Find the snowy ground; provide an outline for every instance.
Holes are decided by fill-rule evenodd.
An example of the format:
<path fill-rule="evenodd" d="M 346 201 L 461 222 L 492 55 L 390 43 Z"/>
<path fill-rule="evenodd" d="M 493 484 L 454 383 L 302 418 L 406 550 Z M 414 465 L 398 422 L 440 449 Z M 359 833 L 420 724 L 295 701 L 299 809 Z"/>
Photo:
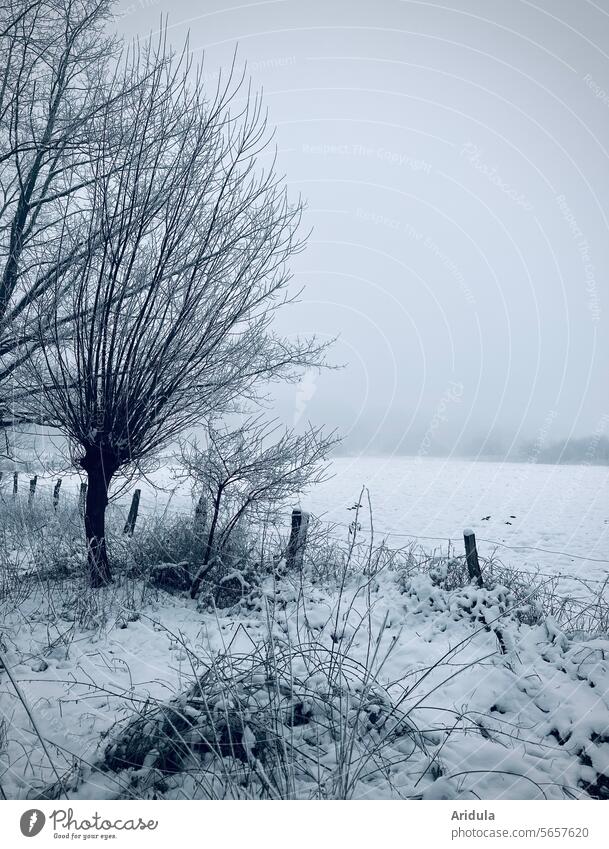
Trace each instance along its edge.
<path fill-rule="evenodd" d="M 445 546 L 448 539 L 461 551 L 463 528 L 474 528 L 482 555 L 488 557 L 495 551 L 502 561 L 519 569 L 569 575 L 603 581 L 609 574 L 609 466 L 551 465 L 528 463 L 505 463 L 409 457 L 368 458 L 340 458 L 333 461 L 330 471 L 332 478 L 303 497 L 300 506 L 337 525 L 337 531 L 345 540 L 355 513 L 347 509 L 355 503 L 364 485 L 369 488 L 376 535 L 385 536 L 395 548 L 416 536 L 425 547 Z M 141 511 L 146 514 L 192 510 L 192 487 L 177 478 L 167 467 L 132 485 L 142 488 Z M 37 497 L 50 502 L 54 475 L 40 475 Z M 79 478 L 63 475 L 63 491 L 72 497 L 78 492 Z M 116 494 L 116 504 L 127 513 L 131 490 Z M 13 479 L 5 473 L 1 487 L 5 498 L 9 495 Z M 360 519 L 363 534 L 369 525 L 366 501 Z M 27 475 L 21 474 L 21 499 L 27 499 Z M 284 520 L 289 528 L 289 513 Z"/>
<path fill-rule="evenodd" d="M 482 553 L 488 555 L 494 547 L 491 540 L 510 547 L 527 546 L 551 550 L 560 554 L 524 549 L 515 552 L 499 546 L 498 553 L 502 560 L 525 569 L 538 568 L 550 572 L 566 572 L 588 578 L 604 578 L 609 572 L 609 467 L 577 465 L 563 466 L 527 463 L 502 463 L 431 458 L 340 458 L 333 463 L 334 478 L 310 494 L 311 509 L 331 521 L 350 522 L 353 514 L 346 511 L 364 484 L 370 489 L 376 533 L 381 534 L 385 531 L 393 544 L 397 544 L 404 533 L 453 540 L 461 548 L 463 528 L 475 529 Z M 429 548 L 435 540 L 426 540 Z M 590 559 L 580 560 L 568 554 Z"/>
<path fill-rule="evenodd" d="M 209 613 L 185 597 L 148 592 L 143 604 L 134 597 L 143 591 L 140 584 L 129 588 L 138 618 L 125 609 L 125 588 L 111 588 L 89 612 L 89 630 L 73 621 L 89 602 L 65 586 L 36 591 L 13 610 L 5 609 L 2 633 L 7 663 L 24 701 L 0 669 L 0 714 L 6 721 L 6 742 L 0 761 L 0 783 L 8 798 L 33 796 L 59 776 L 75 798 L 104 798 L 130 794 L 168 798 L 206 794 L 210 775 L 223 774 L 209 754 L 171 777 L 156 771 L 151 753 L 132 769 L 100 772 L 93 768 L 126 720 L 147 709 L 150 699 L 164 701 L 187 690 L 195 679 L 228 654 L 246 665 L 267 657 L 270 638 L 273 659 L 291 657 L 273 676 L 283 695 L 279 716 L 298 701 L 308 720 L 279 729 L 297 754 L 285 794 L 299 797 L 438 798 L 585 798 L 609 793 L 609 637 L 569 639 L 551 620 L 525 625 L 515 616 L 507 590 L 445 589 L 427 576 L 385 570 L 373 578 L 350 577 L 341 595 L 337 588 L 267 580 L 257 602 L 227 615 Z M 264 763 L 264 705 L 258 699 L 268 683 L 257 673 L 223 691 L 213 710 L 241 709 L 244 720 L 244 745 L 251 762 Z M 253 781 L 231 785 L 227 795 L 254 796 L 269 790 Z M 182 709 L 197 732 L 197 707 L 181 702 Z M 35 736 L 32 718 L 45 742 L 54 770 Z M 266 771 L 271 789 L 280 786 L 267 762 Z"/>
<path fill-rule="evenodd" d="M 182 595 L 171 595 L 124 576 L 111 588 L 94 594 L 72 578 L 25 581 L 12 577 L 0 606 L 0 646 L 8 668 L 0 670 L 0 786 L 8 798 L 32 797 L 59 778 L 75 797 L 150 796 L 168 798 L 199 795 L 399 798 L 404 797 L 561 798 L 609 797 L 609 618 L 594 592 L 607 575 L 609 469 L 601 467 L 479 463 L 412 458 L 370 459 L 334 461 L 334 477 L 302 499 L 302 505 L 334 525 L 331 536 L 345 547 L 354 504 L 363 483 L 370 489 L 376 542 L 384 536 L 396 547 L 415 541 L 426 549 L 445 551 L 448 538 L 462 554 L 462 529 L 474 527 L 482 556 L 490 556 L 497 541 L 502 562 L 518 569 L 572 575 L 559 586 L 567 592 L 579 576 L 589 581 L 583 602 L 599 629 L 569 628 L 569 613 L 560 608 L 562 627 L 546 615 L 516 615 L 507 590 L 479 590 L 387 568 L 366 583 L 361 568 L 352 569 L 342 593 L 329 568 L 324 581 L 274 584 L 268 579 L 253 603 L 217 615 Z M 230 669 L 212 709 L 242 716 L 242 755 L 251 774 L 243 781 L 244 762 L 221 767 L 209 752 L 172 776 L 157 767 L 158 753 L 140 751 L 133 770 L 117 762 L 99 772 L 107 747 L 133 718 L 189 690 L 198 676 L 221 662 Z M 62 476 L 65 517 L 51 512 L 56 529 L 45 529 L 54 476 L 39 477 L 35 511 L 27 511 L 27 475 L 21 475 L 18 505 L 29 539 L 21 539 L 17 521 L 3 567 L 29 546 L 21 571 L 48 560 L 55 534 L 63 527 L 57 556 L 83 559 L 80 520 L 73 504 L 79 479 Z M 142 480 L 142 522 L 154 514 L 192 512 L 192 492 L 164 470 L 151 477 L 161 490 Z M 282 771 L 264 762 L 267 739 L 285 739 L 294 756 L 284 784 L 271 776 Z M 188 717 L 188 736 L 201 734 L 201 706 L 185 696 L 178 706 Z M 268 683 L 268 658 L 281 663 L 282 677 L 273 673 L 279 701 L 273 704 Z M 11 476 L 4 474 L 1 496 L 14 508 Z M 118 496 L 111 512 L 127 511 L 129 492 Z M 366 498 L 359 516 L 365 541 L 369 521 Z M 297 705 L 300 723 L 285 722 Z"/>

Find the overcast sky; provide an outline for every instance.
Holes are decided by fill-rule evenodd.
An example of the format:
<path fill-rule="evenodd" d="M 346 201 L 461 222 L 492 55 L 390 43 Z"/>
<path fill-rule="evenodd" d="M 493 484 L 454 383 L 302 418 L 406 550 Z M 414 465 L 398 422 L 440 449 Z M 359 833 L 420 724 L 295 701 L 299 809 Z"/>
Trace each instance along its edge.
<path fill-rule="evenodd" d="M 428 441 L 448 451 L 479 446 L 482 437 L 509 443 L 609 431 L 608 369 L 609 159 L 609 0 L 458 0 L 444 4 L 411 0 L 275 0 L 229 4 L 221 0 L 121 0 L 118 27 L 127 37 L 157 31 L 161 15 L 168 15 L 170 39 L 178 46 L 189 31 L 192 50 L 203 59 L 210 83 L 237 45 L 256 85 L 263 88 L 271 122 L 277 127 L 279 164 L 295 197 L 301 192 L 307 202 L 306 225 L 314 228 L 307 250 L 293 261 L 294 284 L 306 286 L 301 303 L 284 314 L 280 328 L 287 333 L 340 334 L 331 359 L 346 366 L 342 371 L 306 376 L 302 384 L 279 392 L 277 408 L 288 423 L 307 420 L 339 426 L 353 451 L 414 450 Z"/>

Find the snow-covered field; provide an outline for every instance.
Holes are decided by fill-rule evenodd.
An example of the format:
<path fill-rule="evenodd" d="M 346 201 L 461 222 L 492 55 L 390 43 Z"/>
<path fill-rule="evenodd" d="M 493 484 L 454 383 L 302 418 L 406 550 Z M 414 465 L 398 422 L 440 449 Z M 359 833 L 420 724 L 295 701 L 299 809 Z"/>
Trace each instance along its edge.
<path fill-rule="evenodd" d="M 609 573 L 609 467 L 588 465 L 555 465 L 474 461 L 434 458 L 389 457 L 379 458 L 336 459 L 333 466 L 334 477 L 310 494 L 306 505 L 329 521 L 350 523 L 354 512 L 349 510 L 365 484 L 370 491 L 375 531 L 378 535 L 386 534 L 391 544 L 406 542 L 405 534 L 419 535 L 421 544 L 430 548 L 450 538 L 461 551 L 463 529 L 475 529 L 481 554 L 489 556 L 497 544 L 497 554 L 503 561 L 524 569 L 538 569 L 551 573 L 564 573 L 587 578 L 604 579 Z M 365 502 L 360 521 L 365 531 L 368 522 L 367 507 Z"/>
<path fill-rule="evenodd" d="M 436 564 L 419 570 L 403 559 L 372 574 L 363 562 L 350 564 L 343 583 L 308 572 L 275 580 L 267 576 L 241 605 L 216 613 L 182 593 L 169 594 L 125 573 L 110 588 L 91 592 L 77 572 L 43 579 L 10 575 L 0 605 L 0 648 L 7 668 L 0 668 L 0 792 L 13 799 L 58 792 L 76 798 L 136 797 L 459 798 L 609 798 L 609 609 L 605 599 L 580 600 L 595 628 L 570 627 L 569 610 L 559 623 L 543 609 L 528 609 L 527 577 L 514 595 L 513 577 L 504 572 L 506 585 L 479 590 Z M 369 488 L 375 539 L 399 548 L 414 541 L 427 550 L 446 553 L 449 538 L 462 554 L 462 529 L 474 527 L 483 558 L 496 551 L 503 562 L 519 570 L 571 575 L 561 588 L 583 577 L 591 594 L 608 573 L 609 468 L 507 464 L 408 458 L 336 459 L 331 479 L 302 498 L 301 505 L 334 526 L 330 533 L 345 545 L 362 485 Z M 163 469 L 151 478 L 162 490 L 141 479 L 143 520 L 153 514 L 192 512 L 192 492 Z M 370 521 L 367 493 L 358 514 L 361 538 L 368 540 Z M 36 504 L 50 500 L 53 476 L 39 477 Z M 46 533 L 44 508 L 22 526 L 30 533 Z M 15 511 L 9 475 L 3 475 L 4 509 Z M 79 479 L 63 476 L 62 498 L 75 497 Z M 18 507 L 27 515 L 27 476 L 21 474 Z M 180 764 L 167 770 L 167 742 L 179 749 Z M 115 499 L 120 510 L 127 509 L 131 495 L 126 491 Z M 209 733 L 219 738 L 220 754 L 209 750 Z M 71 531 L 79 536 L 78 515 L 72 508 Z"/>
<path fill-rule="evenodd" d="M 603 580 L 609 573 L 609 467 L 588 465 L 550 465 L 530 463 L 506 463 L 433 458 L 400 457 L 335 458 L 330 468 L 331 478 L 302 497 L 299 505 L 337 526 L 337 533 L 347 538 L 349 524 L 354 520 L 353 507 L 364 485 L 369 488 L 375 534 L 386 537 L 392 546 L 398 547 L 417 537 L 425 548 L 445 546 L 449 538 L 461 552 L 463 529 L 475 529 L 481 555 L 488 556 L 495 550 L 502 561 L 524 570 L 539 570 L 553 574 L 568 574 L 588 579 Z M 192 510 L 191 486 L 177 479 L 169 468 L 164 468 L 131 485 L 142 488 L 141 515 L 164 512 L 188 512 Z M 37 498 L 50 500 L 55 475 L 40 475 Z M 63 492 L 74 497 L 78 490 L 78 477 L 63 475 Z M 366 497 L 358 518 L 364 535 L 370 524 Z M 126 512 L 130 501 L 130 490 L 117 494 L 115 503 Z M 2 484 L 5 497 L 10 493 L 12 479 L 5 473 Z M 27 497 L 27 475 L 21 474 L 20 485 L 23 500 Z M 289 528 L 289 512 L 284 519 Z"/>

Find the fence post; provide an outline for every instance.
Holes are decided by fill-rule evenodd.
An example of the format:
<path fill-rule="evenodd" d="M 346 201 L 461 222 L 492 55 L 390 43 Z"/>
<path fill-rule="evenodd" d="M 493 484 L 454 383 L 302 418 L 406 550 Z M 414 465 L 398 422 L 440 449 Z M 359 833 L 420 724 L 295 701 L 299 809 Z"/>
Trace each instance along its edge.
<path fill-rule="evenodd" d="M 294 509 L 292 512 L 291 532 L 287 550 L 286 563 L 287 570 L 294 569 L 300 571 L 302 568 L 309 518 L 309 514 L 299 509 Z"/>
<path fill-rule="evenodd" d="M 87 482 L 80 482 L 79 505 L 79 512 L 81 516 L 84 516 L 85 510 L 87 491 L 88 486 Z"/>
<path fill-rule="evenodd" d="M 124 534 L 133 535 L 138 513 L 141 491 L 140 489 L 136 489 L 133 494 L 132 500 L 128 516 L 124 528 Z"/>
<path fill-rule="evenodd" d="M 54 509 L 57 509 L 59 502 L 59 497 L 62 479 L 58 479 L 55 485 L 53 492 L 53 505 Z"/>
<path fill-rule="evenodd" d="M 193 540 L 196 557 L 202 556 L 203 544 L 207 522 L 207 504 L 204 493 L 201 493 L 195 508 L 193 524 Z"/>
<path fill-rule="evenodd" d="M 470 529 L 464 529 L 464 538 L 466 559 L 470 581 L 475 581 L 479 586 L 483 586 L 483 580 L 480 568 L 474 531 Z"/>
<path fill-rule="evenodd" d="M 13 475 L 13 497 L 16 498 L 18 493 L 18 473 L 16 470 Z"/>
<path fill-rule="evenodd" d="M 37 481 L 37 475 L 34 476 L 30 481 L 29 489 L 28 504 L 31 508 L 34 498 L 36 489 Z"/>
<path fill-rule="evenodd" d="M 199 497 L 195 509 L 194 517 L 195 529 L 200 526 L 204 526 L 206 524 L 207 514 L 207 507 L 205 497 L 203 492 Z"/>

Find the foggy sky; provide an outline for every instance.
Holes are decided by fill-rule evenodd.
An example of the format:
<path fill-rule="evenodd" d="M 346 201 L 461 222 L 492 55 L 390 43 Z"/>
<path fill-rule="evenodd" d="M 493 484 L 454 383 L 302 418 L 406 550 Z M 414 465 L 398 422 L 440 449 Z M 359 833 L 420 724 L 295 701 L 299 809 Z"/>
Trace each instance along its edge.
<path fill-rule="evenodd" d="M 314 228 L 308 248 L 293 261 L 294 287 L 306 286 L 301 302 L 285 311 L 278 328 L 287 334 L 340 335 L 330 359 L 346 366 L 340 371 L 306 375 L 301 384 L 277 391 L 276 409 L 289 424 L 308 420 L 341 428 L 348 449 L 360 451 L 479 449 L 486 437 L 504 447 L 526 438 L 545 441 L 609 430 L 607 279 L 609 264 L 609 2 L 581 0 L 456 0 L 446 2 L 322 0 L 226 3 L 222 0 L 121 0 L 118 30 L 129 37 L 158 31 L 161 15 L 168 15 L 170 40 L 178 46 L 190 30 L 190 44 L 212 85 L 219 66 L 228 64 L 236 43 L 256 86 L 263 88 L 270 121 L 276 126 L 279 163 L 295 198 L 301 192 L 308 204 L 304 226 Z"/>

